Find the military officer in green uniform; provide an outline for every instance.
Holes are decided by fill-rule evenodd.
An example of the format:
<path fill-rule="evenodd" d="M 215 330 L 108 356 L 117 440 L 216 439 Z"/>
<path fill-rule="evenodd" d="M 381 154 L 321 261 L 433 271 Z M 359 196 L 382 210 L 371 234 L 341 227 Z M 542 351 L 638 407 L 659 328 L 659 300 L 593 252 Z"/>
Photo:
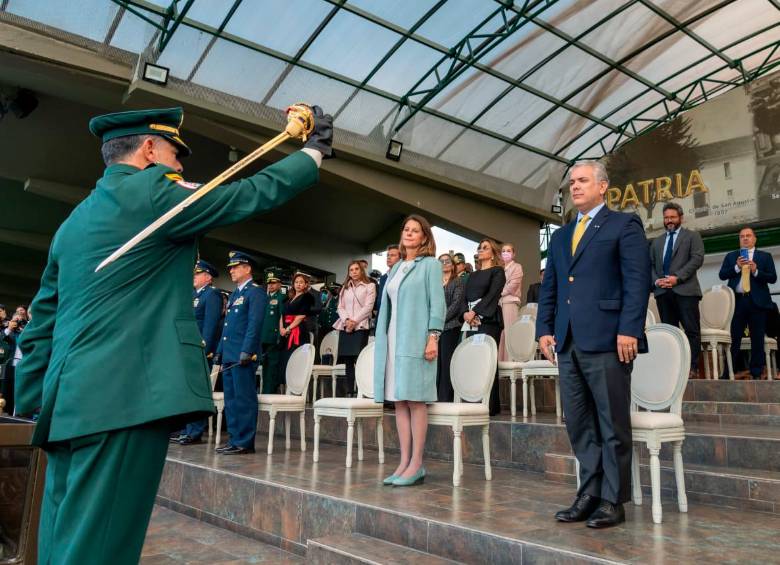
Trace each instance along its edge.
<path fill-rule="evenodd" d="M 280 373 L 281 350 L 280 346 L 279 327 L 283 303 L 286 297 L 285 293 L 281 289 L 282 285 L 279 272 L 274 269 L 268 269 L 266 273 L 266 289 L 268 297 L 262 331 L 263 368 L 262 373 L 263 377 L 262 394 L 276 394 L 279 386 L 285 380 Z"/>
<path fill-rule="evenodd" d="M 97 264 L 142 229 L 189 196 L 198 185 L 184 181 L 180 159 L 191 153 L 181 136 L 182 108 L 122 112 L 92 118 L 89 130 L 102 140 L 102 155 L 107 167 L 90 195 L 74 209 L 55 234 L 37 296 L 32 305 L 34 315 L 19 341 L 24 356 L 17 368 L 17 414 L 28 415 L 41 408 L 32 443 L 42 446 L 48 457 L 39 539 L 40 564 L 136 564 L 140 554 L 166 456 L 169 433 L 187 422 L 212 415 L 213 405 L 203 341 L 192 308 L 192 273 L 197 257 L 197 239 L 213 228 L 235 223 L 283 204 L 317 182 L 319 161 L 331 154 L 332 119 L 315 106 L 315 128 L 303 148 L 253 176 L 224 185 L 208 193 L 114 263 L 96 273 Z"/>

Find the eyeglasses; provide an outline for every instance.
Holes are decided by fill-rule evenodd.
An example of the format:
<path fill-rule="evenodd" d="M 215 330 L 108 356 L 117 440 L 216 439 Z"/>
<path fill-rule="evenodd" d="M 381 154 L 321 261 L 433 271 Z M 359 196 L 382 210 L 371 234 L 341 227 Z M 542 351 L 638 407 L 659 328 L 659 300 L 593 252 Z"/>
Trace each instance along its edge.
<path fill-rule="evenodd" d="M 491 249 L 492 248 L 488 245 L 484 245 L 477 248 L 477 251 L 490 251 Z"/>
<path fill-rule="evenodd" d="M 452 261 L 448 258 L 440 258 L 439 260 L 442 264 L 446 265 L 448 264 L 452 264 Z"/>

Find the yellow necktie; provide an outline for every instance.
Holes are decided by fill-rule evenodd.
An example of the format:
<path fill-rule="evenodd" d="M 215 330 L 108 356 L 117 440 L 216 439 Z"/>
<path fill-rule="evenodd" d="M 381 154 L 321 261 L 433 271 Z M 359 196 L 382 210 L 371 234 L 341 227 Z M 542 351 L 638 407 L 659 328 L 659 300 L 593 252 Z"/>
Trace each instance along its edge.
<path fill-rule="evenodd" d="M 743 265 L 741 268 L 741 282 L 742 290 L 745 294 L 750 292 L 750 265 Z"/>
<path fill-rule="evenodd" d="M 572 255 L 574 255 L 576 251 L 578 245 L 585 231 L 587 222 L 590 219 L 588 215 L 584 215 L 579 221 L 575 229 L 572 240 Z"/>

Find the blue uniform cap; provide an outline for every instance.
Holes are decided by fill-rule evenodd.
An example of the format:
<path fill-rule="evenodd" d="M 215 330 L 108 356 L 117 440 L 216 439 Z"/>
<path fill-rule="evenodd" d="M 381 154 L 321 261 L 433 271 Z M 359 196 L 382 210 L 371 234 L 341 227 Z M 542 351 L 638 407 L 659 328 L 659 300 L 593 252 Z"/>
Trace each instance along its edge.
<path fill-rule="evenodd" d="M 229 259 L 227 265 L 228 267 L 232 267 L 241 264 L 247 264 L 251 265 L 252 263 L 250 256 L 245 253 L 238 251 L 229 251 Z"/>
<path fill-rule="evenodd" d="M 194 272 L 197 273 L 205 272 L 216 278 L 220 275 L 217 270 L 213 265 L 208 262 L 204 260 L 198 260 L 195 267 Z"/>

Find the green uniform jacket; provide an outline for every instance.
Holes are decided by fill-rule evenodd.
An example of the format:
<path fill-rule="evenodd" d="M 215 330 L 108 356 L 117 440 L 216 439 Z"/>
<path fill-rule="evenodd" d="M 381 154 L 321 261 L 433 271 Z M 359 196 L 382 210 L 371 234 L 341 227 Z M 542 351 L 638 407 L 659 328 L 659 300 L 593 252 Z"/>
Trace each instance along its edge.
<path fill-rule="evenodd" d="M 252 177 L 213 190 L 114 263 L 95 274 L 96 266 L 120 245 L 192 193 L 193 185 L 182 181 L 172 170 L 160 164 L 141 170 L 128 165 L 109 165 L 90 196 L 77 206 L 55 234 L 37 296 L 32 303 L 33 319 L 25 330 L 21 344 L 23 359 L 17 368 L 17 410 L 21 415 L 42 407 L 33 442 L 38 445 L 131 426 L 181 414 L 191 421 L 214 411 L 203 341 L 196 326 L 192 305 L 192 274 L 197 255 L 197 238 L 213 228 L 235 223 L 280 205 L 318 181 L 318 168 L 311 157 L 299 151 Z"/>
<path fill-rule="evenodd" d="M 262 343 L 267 344 L 276 344 L 279 339 L 279 324 L 281 316 L 282 306 L 286 297 L 285 293 L 280 290 L 275 293 L 268 295 L 268 300 L 266 308 L 262 331 Z"/>

